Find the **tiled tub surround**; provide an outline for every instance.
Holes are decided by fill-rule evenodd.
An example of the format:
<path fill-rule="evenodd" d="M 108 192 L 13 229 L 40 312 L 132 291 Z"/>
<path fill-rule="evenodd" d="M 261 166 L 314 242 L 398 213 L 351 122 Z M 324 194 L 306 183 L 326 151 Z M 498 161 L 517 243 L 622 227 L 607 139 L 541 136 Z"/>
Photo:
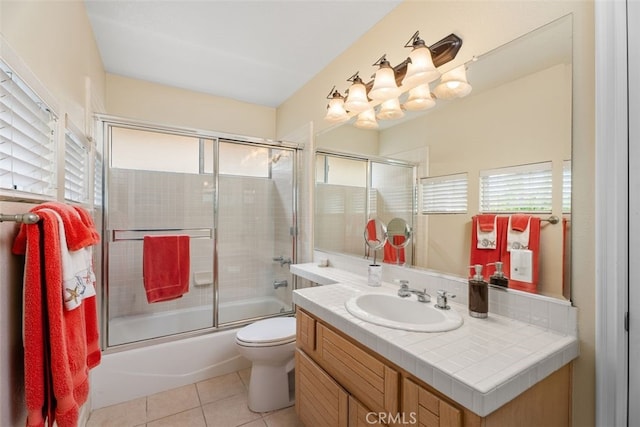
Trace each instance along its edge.
<path fill-rule="evenodd" d="M 415 376 L 478 415 L 486 416 L 577 357 L 579 353 L 577 335 L 566 331 L 575 331 L 575 326 L 555 324 L 560 320 L 547 318 L 546 327 L 525 322 L 492 312 L 487 320 L 468 317 L 466 304 L 460 304 L 462 298 L 451 301 L 451 306 L 463 316 L 464 324 L 456 330 L 440 333 L 418 333 L 392 329 L 374 325 L 355 318 L 345 309 L 344 302 L 355 295 L 372 292 L 396 293 L 398 286 L 387 282 L 378 288 L 367 287 L 365 276 L 332 267 L 319 267 L 313 263 L 292 266 L 292 272 L 313 281 L 312 277 L 323 278 L 325 284 L 338 280 L 334 285 L 302 289 L 294 292 L 294 302 L 298 305 Z M 424 279 L 419 285 L 416 280 L 411 286 L 420 288 L 427 287 L 427 292 L 435 293 Z M 575 309 L 569 306 L 565 318 L 569 324 L 569 316 L 575 318 Z M 554 329 L 548 328 L 553 323 Z"/>

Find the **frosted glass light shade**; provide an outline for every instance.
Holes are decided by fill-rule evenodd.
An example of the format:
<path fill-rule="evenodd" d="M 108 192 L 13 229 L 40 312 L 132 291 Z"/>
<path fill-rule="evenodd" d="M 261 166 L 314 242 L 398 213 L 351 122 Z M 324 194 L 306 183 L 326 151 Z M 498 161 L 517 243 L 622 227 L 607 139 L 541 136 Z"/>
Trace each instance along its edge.
<path fill-rule="evenodd" d="M 340 123 L 348 120 L 349 117 L 344 107 L 344 99 L 341 97 L 335 97 L 330 99 L 327 110 L 327 113 L 325 117 L 325 120 L 331 123 Z"/>
<path fill-rule="evenodd" d="M 461 65 L 448 72 L 444 73 L 442 76 L 441 81 L 434 89 L 434 93 L 438 99 L 448 99 L 461 98 L 468 95 L 472 91 L 472 86 L 468 83 L 466 75 L 466 69 L 464 65 Z"/>
<path fill-rule="evenodd" d="M 404 112 L 401 110 L 398 98 L 393 98 L 383 102 L 378 113 L 376 117 L 381 120 L 396 119 L 400 118 L 404 116 Z"/>
<path fill-rule="evenodd" d="M 420 84 L 428 83 L 440 77 L 440 73 L 434 66 L 430 50 L 425 46 L 423 45 L 413 49 L 409 55 L 410 61 L 407 66 L 407 71 L 404 78 L 403 77 L 402 85 L 407 86 L 414 86 Z"/>
<path fill-rule="evenodd" d="M 354 124 L 356 127 L 364 129 L 375 129 L 379 127 L 379 126 L 376 120 L 375 113 L 375 109 L 371 108 L 365 111 L 364 111 L 358 115 L 357 119 Z"/>
<path fill-rule="evenodd" d="M 386 61 L 381 64 L 379 69 L 375 74 L 373 86 L 369 93 L 369 97 L 374 100 L 384 101 L 389 99 L 396 98 L 400 95 L 400 90 L 396 83 L 394 71 Z"/>
<path fill-rule="evenodd" d="M 436 102 L 432 96 L 430 90 L 428 83 L 417 86 L 410 90 L 408 99 L 403 105 L 406 110 L 415 111 L 425 110 L 434 106 Z"/>
<path fill-rule="evenodd" d="M 358 113 L 362 112 L 370 108 L 369 103 L 366 92 L 366 87 L 359 78 L 350 86 L 348 95 L 346 100 L 344 106 L 347 111 Z"/>

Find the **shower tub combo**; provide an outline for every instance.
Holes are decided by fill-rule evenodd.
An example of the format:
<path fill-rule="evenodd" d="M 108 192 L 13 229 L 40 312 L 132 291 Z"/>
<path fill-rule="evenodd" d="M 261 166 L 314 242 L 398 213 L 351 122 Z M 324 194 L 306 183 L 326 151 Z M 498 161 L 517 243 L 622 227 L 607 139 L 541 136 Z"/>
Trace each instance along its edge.
<path fill-rule="evenodd" d="M 104 355 L 101 364 L 92 371 L 92 408 L 96 409 L 178 387 L 250 367 L 250 362 L 239 355 L 235 342 L 237 327 L 197 336 Z M 167 333 L 167 325 L 178 325 L 183 330 L 195 330 L 212 326 L 212 317 L 211 305 L 116 319 L 110 322 L 109 339 L 120 340 L 124 342 L 143 340 Z M 235 302 L 223 303 L 219 305 L 220 324 L 230 317 L 257 318 L 269 313 L 290 312 L 291 307 L 274 297 L 262 297 Z"/>

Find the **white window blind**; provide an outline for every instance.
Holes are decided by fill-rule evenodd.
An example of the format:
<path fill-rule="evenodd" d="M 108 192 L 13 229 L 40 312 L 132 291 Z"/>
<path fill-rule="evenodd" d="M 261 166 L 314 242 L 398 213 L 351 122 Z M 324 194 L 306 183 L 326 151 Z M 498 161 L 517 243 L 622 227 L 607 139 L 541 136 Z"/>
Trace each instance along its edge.
<path fill-rule="evenodd" d="M 99 207 L 103 207 L 103 159 L 101 154 L 95 149 L 94 164 L 94 206 Z"/>
<path fill-rule="evenodd" d="M 89 192 L 89 151 L 87 147 L 81 140 L 81 139 L 68 129 L 65 135 L 65 174 L 64 178 L 65 192 L 65 200 L 73 202 L 84 203 L 88 202 Z"/>
<path fill-rule="evenodd" d="M 544 213 L 550 213 L 552 209 L 552 166 L 551 162 L 540 163 L 489 170 L 480 171 L 480 212 L 503 213 L 519 212 Z"/>
<path fill-rule="evenodd" d="M 433 177 L 420 178 L 422 199 L 421 210 L 422 214 L 455 213 L 467 213 L 468 181 L 467 173 L 457 174 Z"/>
<path fill-rule="evenodd" d="M 40 98 L 19 78 L 4 63 L 0 62 L 0 188 L 19 191 L 36 195 L 55 196 L 56 186 L 56 147 L 55 140 L 56 118 Z"/>
<path fill-rule="evenodd" d="M 571 201 L 572 179 L 571 160 L 567 160 L 563 162 L 563 175 L 562 198 L 562 213 L 571 213 Z"/>

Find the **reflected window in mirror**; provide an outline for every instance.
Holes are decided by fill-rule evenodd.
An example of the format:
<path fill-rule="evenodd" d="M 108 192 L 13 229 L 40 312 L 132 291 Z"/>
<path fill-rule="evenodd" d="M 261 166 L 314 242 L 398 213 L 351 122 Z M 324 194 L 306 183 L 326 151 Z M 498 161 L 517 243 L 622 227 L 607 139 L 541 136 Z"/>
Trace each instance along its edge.
<path fill-rule="evenodd" d="M 420 179 L 421 189 L 421 214 L 453 213 L 462 214 L 467 213 L 468 205 L 468 179 L 466 171 L 465 173 L 433 177 L 425 177 Z"/>

